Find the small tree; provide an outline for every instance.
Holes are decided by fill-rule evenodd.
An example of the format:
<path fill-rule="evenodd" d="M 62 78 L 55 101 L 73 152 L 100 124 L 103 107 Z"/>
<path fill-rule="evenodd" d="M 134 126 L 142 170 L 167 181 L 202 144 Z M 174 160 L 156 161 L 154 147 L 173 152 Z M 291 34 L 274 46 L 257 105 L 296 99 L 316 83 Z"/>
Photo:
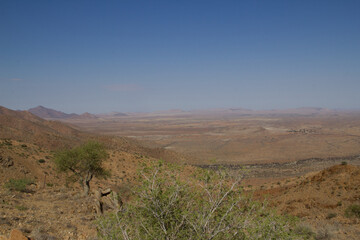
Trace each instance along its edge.
<path fill-rule="evenodd" d="M 97 177 L 106 177 L 110 174 L 103 167 L 103 161 L 107 159 L 108 155 L 103 145 L 94 141 L 90 141 L 74 149 L 61 151 L 56 154 L 54 161 L 56 166 L 59 171 L 66 172 L 70 171 L 80 182 L 83 188 L 83 192 L 84 196 L 88 196 L 90 189 L 90 182 L 94 176 Z"/>

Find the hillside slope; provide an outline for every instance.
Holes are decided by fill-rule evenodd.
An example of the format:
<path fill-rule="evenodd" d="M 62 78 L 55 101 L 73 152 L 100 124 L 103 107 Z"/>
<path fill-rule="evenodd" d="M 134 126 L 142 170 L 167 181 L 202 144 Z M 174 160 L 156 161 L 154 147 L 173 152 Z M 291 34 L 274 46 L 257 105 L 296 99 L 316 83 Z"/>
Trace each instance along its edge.
<path fill-rule="evenodd" d="M 260 197 L 268 196 L 269 203 L 283 214 L 290 214 L 301 218 L 310 224 L 310 228 L 317 229 L 325 229 L 334 237 L 330 239 L 359 239 L 360 233 L 360 219 L 355 217 L 347 217 L 345 213 L 347 208 L 352 205 L 360 205 L 360 167 L 346 164 L 340 164 L 325 169 L 319 172 L 311 173 L 304 176 L 277 182 L 275 186 L 270 183 L 264 187 L 268 190 L 260 190 L 255 193 L 255 196 Z"/>
<path fill-rule="evenodd" d="M 112 137 L 96 135 L 82 132 L 69 125 L 55 121 L 48 121 L 40 118 L 27 111 L 14 111 L 0 106 L 0 209 L 0 235 L 8 235 L 12 229 L 18 228 L 28 235 L 40 239 L 80 239 L 89 239 L 96 234 L 93 223 L 95 216 L 94 201 L 93 197 L 83 198 L 79 196 L 80 185 L 66 178 L 65 174 L 59 174 L 55 169 L 52 162 L 54 150 L 76 146 L 89 140 L 95 140 L 104 144 L 108 150 L 109 158 L 105 163 L 105 168 L 110 170 L 111 174 L 110 178 L 103 180 L 94 179 L 91 183 L 92 190 L 100 188 L 111 188 L 120 193 L 122 198 L 126 199 L 126 194 L 136 175 L 136 171 L 140 163 L 161 159 L 181 162 L 182 157 L 172 151 L 156 148 L 152 149 L 141 146 L 137 141 L 122 137 Z M 5 187 L 7 182 L 13 179 L 29 179 L 32 183 L 25 192 L 14 192 Z"/>
<path fill-rule="evenodd" d="M 70 146 L 74 143 L 87 136 L 87 134 L 82 133 L 70 126 L 56 121 L 48 121 L 38 117 L 27 111 L 14 111 L 0 106 L 0 139 L 6 139 L 19 140 L 25 142 L 32 143 L 51 149 L 55 149 L 61 147 Z"/>
<path fill-rule="evenodd" d="M 91 114 L 87 112 L 79 115 L 74 113 L 69 114 L 59 111 L 41 106 L 39 106 L 32 108 L 28 109 L 28 113 L 29 112 L 41 118 L 46 119 L 54 119 L 58 120 L 65 119 L 93 119 L 97 118 L 97 116 L 93 114 Z"/>

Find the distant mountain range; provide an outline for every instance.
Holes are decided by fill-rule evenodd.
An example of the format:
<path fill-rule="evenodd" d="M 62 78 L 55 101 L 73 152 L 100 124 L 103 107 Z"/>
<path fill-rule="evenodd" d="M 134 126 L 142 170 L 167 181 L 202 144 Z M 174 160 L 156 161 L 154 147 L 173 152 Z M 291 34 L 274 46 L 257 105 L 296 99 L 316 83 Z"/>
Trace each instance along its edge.
<path fill-rule="evenodd" d="M 87 137 L 87 133 L 83 133 L 71 126 L 57 121 L 48 121 L 35 115 L 28 111 L 16 111 L 0 106 L 0 139 L 7 139 L 20 140 L 24 142 L 32 143 L 52 149 L 67 146 L 71 146 L 82 139 Z"/>
<path fill-rule="evenodd" d="M 83 118 L 90 119 L 97 118 L 97 116 L 93 114 L 88 113 L 78 114 L 73 113 L 69 114 L 59 111 L 41 106 L 36 106 L 38 107 L 28 109 L 28 113 L 29 112 L 41 118 L 48 119 L 67 119 L 71 118 L 74 119 L 78 118 L 85 119 Z"/>
<path fill-rule="evenodd" d="M 125 152 L 134 159 L 139 159 L 138 155 L 151 157 L 155 159 L 162 159 L 170 161 L 183 161 L 183 156 L 177 153 L 161 148 L 149 148 L 145 147 L 135 140 L 130 138 L 99 135 L 81 131 L 75 126 L 63 121 L 56 121 L 62 117 L 73 116 L 86 117 L 94 115 L 85 113 L 80 115 L 63 113 L 58 111 L 41 107 L 33 108 L 42 111 L 43 115 L 45 112 L 47 117 L 56 116 L 59 118 L 47 120 L 33 114 L 29 111 L 13 110 L 0 106 L 0 139 L 8 139 L 36 145 L 47 149 L 54 150 L 72 147 L 84 142 L 91 140 L 98 141 L 105 144 L 107 148 L 113 148 L 117 151 L 121 151 Z M 2 154 L 2 150 L 0 147 L 0 154 Z M 133 165 L 134 161 L 129 164 Z"/>
<path fill-rule="evenodd" d="M 279 115 L 297 116 L 301 115 L 306 116 L 337 114 L 352 113 L 360 114 L 360 110 L 336 110 L 324 108 L 306 107 L 301 108 L 285 109 L 261 110 L 255 110 L 240 108 L 223 108 L 213 109 L 193 110 L 187 111 L 176 109 L 164 111 L 130 113 L 114 112 L 107 113 L 101 114 L 95 114 L 87 113 L 80 114 L 70 113 L 70 114 L 59 111 L 41 106 L 36 106 L 38 107 L 28 109 L 28 113 L 29 112 L 43 119 L 58 120 L 84 119 L 113 118 L 128 116 L 175 116 L 191 115 L 208 116 L 225 116 L 230 115 L 228 116 L 267 115 L 272 115 L 270 116 Z"/>

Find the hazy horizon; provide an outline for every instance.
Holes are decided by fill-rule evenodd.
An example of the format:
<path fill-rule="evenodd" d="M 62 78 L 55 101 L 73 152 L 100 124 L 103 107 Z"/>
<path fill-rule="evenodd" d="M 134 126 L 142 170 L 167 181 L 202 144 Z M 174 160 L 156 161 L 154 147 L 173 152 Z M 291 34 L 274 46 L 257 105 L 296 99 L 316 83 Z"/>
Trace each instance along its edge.
<path fill-rule="evenodd" d="M 176 109 L 168 109 L 148 111 L 121 111 L 114 109 L 110 111 L 106 112 L 88 112 L 84 111 L 74 112 L 68 112 L 64 110 L 54 108 L 44 105 L 33 106 L 29 108 L 25 108 L 21 109 L 17 108 L 11 108 L 6 106 L 0 105 L 1 106 L 12 110 L 19 111 L 26 111 L 30 109 L 40 107 L 65 113 L 66 114 L 76 114 L 80 115 L 81 114 L 88 113 L 97 115 L 117 113 L 137 114 L 138 113 L 140 114 L 168 112 L 176 111 L 191 112 L 206 112 L 226 110 L 234 110 L 254 111 L 254 113 L 259 112 L 257 113 L 272 111 L 287 111 L 306 110 L 315 109 L 322 110 L 339 111 L 352 112 L 352 111 L 356 112 L 360 111 L 360 108 L 324 108 L 313 106 L 308 106 L 293 108 L 280 108 L 258 109 L 253 109 L 240 107 L 220 108 L 205 108 L 183 109 L 178 108 Z"/>
<path fill-rule="evenodd" d="M 67 113 L 145 112 L 160 111 L 174 109 L 189 110 L 223 108 L 243 108 L 256 110 L 289 109 L 304 107 L 317 107 L 333 109 L 360 109 L 360 1 L 183 1 L 179 2 L 159 1 L 77 1 L 63 2 L 6 0 L 0 3 L 0 105 L 13 109 L 25 110 L 40 105 Z"/>

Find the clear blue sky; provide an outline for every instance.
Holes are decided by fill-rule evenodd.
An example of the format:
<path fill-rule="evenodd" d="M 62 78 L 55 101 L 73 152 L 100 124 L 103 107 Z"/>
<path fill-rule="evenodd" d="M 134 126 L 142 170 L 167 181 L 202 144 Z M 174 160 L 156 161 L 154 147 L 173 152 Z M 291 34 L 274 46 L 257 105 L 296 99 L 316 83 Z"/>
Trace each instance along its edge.
<path fill-rule="evenodd" d="M 335 1 L 328 0 L 240 1 L 195 1 L 150 1 L 91 1 L 67 0 L 57 1 L 1 0 L 0 5 L 0 105 L 14 109 L 25 109 L 40 105 L 68 112 L 82 113 L 86 111 L 96 113 L 114 111 L 128 112 L 162 110 L 179 108 L 183 110 L 228 107 L 240 107 L 256 109 L 291 108 L 307 106 L 334 108 L 360 108 L 360 1 L 341 0 Z"/>

